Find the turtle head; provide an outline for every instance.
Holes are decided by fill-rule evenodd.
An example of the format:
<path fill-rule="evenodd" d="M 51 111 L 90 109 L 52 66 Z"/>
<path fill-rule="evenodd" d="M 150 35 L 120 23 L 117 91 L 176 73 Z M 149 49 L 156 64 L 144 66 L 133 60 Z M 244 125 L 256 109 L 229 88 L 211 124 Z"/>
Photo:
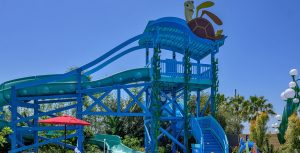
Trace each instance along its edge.
<path fill-rule="evenodd" d="M 191 21 L 194 13 L 195 6 L 194 5 L 194 1 L 192 0 L 186 0 L 184 4 L 185 11 L 185 15 L 186 21 L 189 21 L 187 22 Z"/>

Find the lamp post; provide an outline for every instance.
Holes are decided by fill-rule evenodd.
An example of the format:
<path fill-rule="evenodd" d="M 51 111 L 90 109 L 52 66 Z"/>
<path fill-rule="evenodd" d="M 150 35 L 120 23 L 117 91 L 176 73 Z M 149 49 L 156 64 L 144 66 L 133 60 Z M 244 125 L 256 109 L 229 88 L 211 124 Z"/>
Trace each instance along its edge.
<path fill-rule="evenodd" d="M 279 133 L 278 134 L 278 139 L 281 144 L 285 143 L 285 139 L 284 136 L 287 129 L 288 123 L 288 119 L 294 112 L 295 111 L 299 111 L 299 106 L 300 90 L 298 82 L 300 79 L 297 79 L 298 72 L 297 69 L 292 69 L 289 73 L 292 79 L 292 81 L 288 84 L 289 88 L 285 90 L 285 91 L 281 93 L 281 99 L 285 101 L 286 103 L 286 105 L 283 112 L 281 122 L 278 128 Z"/>
<path fill-rule="evenodd" d="M 289 73 L 292 78 L 292 80 L 289 84 L 289 88 L 285 90 L 285 91 L 281 93 L 281 99 L 288 102 L 290 100 L 295 104 L 299 106 L 300 90 L 298 82 L 300 79 L 298 79 L 295 77 L 299 74 L 298 73 L 297 69 L 292 69 Z"/>

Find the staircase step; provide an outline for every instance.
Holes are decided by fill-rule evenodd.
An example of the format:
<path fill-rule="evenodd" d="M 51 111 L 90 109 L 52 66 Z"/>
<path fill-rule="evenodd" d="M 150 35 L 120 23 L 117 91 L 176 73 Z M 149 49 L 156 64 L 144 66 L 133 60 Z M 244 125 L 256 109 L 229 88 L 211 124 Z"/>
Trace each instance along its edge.
<path fill-rule="evenodd" d="M 204 153 L 223 153 L 222 148 L 219 143 L 218 140 L 210 130 L 206 129 L 202 131 L 203 136 L 204 140 Z"/>

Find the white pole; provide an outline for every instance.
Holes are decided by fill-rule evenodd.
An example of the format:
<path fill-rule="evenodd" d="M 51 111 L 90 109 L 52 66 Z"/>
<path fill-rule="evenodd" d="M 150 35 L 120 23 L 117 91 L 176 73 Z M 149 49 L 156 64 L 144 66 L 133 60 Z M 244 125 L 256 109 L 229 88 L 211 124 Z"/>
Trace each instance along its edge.
<path fill-rule="evenodd" d="M 104 153 L 105 153 L 106 140 L 105 138 L 104 141 Z"/>

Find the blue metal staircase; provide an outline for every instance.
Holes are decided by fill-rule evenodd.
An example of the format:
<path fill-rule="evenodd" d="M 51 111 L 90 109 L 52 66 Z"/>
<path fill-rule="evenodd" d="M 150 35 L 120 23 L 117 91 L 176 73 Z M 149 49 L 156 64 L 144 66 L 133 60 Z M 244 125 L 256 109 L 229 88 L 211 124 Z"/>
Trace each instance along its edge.
<path fill-rule="evenodd" d="M 193 118 L 191 119 L 190 124 L 192 132 L 193 135 L 196 140 L 197 144 L 199 144 L 200 145 L 202 149 L 200 150 L 204 153 L 229 153 L 229 147 L 227 137 L 224 131 L 218 122 L 211 116 L 204 116 L 206 117 Z"/>
<path fill-rule="evenodd" d="M 203 129 L 202 132 L 203 132 L 204 148 L 204 153 L 223 153 L 222 145 L 219 142 L 217 138 L 210 129 Z"/>

